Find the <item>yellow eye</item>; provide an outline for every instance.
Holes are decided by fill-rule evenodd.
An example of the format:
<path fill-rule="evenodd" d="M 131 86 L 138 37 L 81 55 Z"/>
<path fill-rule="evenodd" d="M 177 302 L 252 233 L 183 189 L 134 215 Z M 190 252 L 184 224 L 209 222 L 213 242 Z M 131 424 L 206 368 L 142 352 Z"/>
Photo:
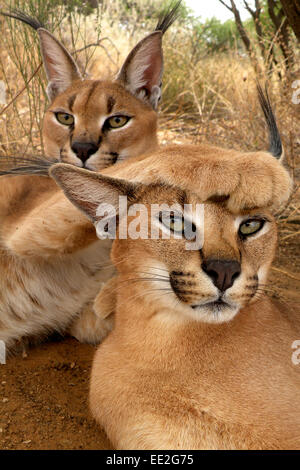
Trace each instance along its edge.
<path fill-rule="evenodd" d="M 67 113 L 60 112 L 56 112 L 58 113 L 55 113 L 56 118 L 58 121 L 60 123 L 67 126 L 70 126 L 74 124 L 74 117 L 71 115 Z"/>
<path fill-rule="evenodd" d="M 182 233 L 184 230 L 184 222 L 183 218 L 179 217 L 171 217 L 170 220 L 169 228 L 174 232 L 178 232 Z"/>
<path fill-rule="evenodd" d="M 181 233 L 185 232 L 184 231 L 185 226 L 183 217 L 179 215 L 174 215 L 173 213 L 165 212 L 161 212 L 159 215 L 159 219 L 162 224 L 173 232 Z"/>
<path fill-rule="evenodd" d="M 118 115 L 110 118 L 106 121 L 109 128 L 120 128 L 124 126 L 129 120 L 130 118 L 127 116 Z"/>
<path fill-rule="evenodd" d="M 253 234 L 259 231 L 263 226 L 265 221 L 264 220 L 260 220 L 250 219 L 241 224 L 239 228 L 239 233 L 244 236 L 252 235 Z"/>

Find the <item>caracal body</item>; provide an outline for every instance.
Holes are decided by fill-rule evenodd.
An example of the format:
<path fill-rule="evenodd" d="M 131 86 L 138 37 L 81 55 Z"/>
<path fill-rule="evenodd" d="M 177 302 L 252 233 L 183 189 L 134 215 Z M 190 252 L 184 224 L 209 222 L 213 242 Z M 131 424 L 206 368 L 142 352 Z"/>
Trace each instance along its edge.
<path fill-rule="evenodd" d="M 48 80 L 48 93 L 50 105 L 44 118 L 43 129 L 46 157 L 46 169 L 39 168 L 40 159 L 11 159 L 11 163 L 20 163 L 16 168 L 4 168 L 1 175 L 20 175 L 15 177 L 2 176 L 0 183 L 0 221 L 1 225 L 0 242 L 0 340 L 5 341 L 8 348 L 25 337 L 40 337 L 55 330 L 63 332 L 69 327 L 71 333 L 82 341 L 99 342 L 110 328 L 110 322 L 101 322 L 94 316 L 91 305 L 102 283 L 111 277 L 114 271 L 109 258 L 111 242 L 98 240 L 92 223 L 73 207 L 47 173 L 47 167 L 54 162 L 61 161 L 98 171 L 125 159 L 153 151 L 157 146 L 157 115 L 156 110 L 161 94 L 161 82 L 163 66 L 162 45 L 162 36 L 175 19 L 179 1 L 159 22 L 155 31 L 140 41 L 130 53 L 115 79 L 110 81 L 92 80 L 83 79 L 77 65 L 65 47 L 37 21 L 19 12 L 7 14 L 28 24 L 38 31 L 44 65 Z M 29 176 L 35 173 L 47 176 Z"/>

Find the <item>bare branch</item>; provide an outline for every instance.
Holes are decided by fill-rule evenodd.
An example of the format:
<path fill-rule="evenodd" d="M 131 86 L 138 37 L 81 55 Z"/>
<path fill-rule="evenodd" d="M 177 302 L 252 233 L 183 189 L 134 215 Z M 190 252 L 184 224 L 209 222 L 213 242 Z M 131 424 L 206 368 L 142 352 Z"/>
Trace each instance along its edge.
<path fill-rule="evenodd" d="M 255 11 L 251 9 L 247 1 L 245 0 L 243 0 L 245 7 L 250 13 L 254 18 L 255 15 Z"/>
<path fill-rule="evenodd" d="M 232 12 L 233 12 L 233 9 L 222 0 L 220 0 L 218 1 L 226 7 L 226 8 Z"/>
<path fill-rule="evenodd" d="M 299 20 L 300 10 L 300 0 L 281 0 L 281 3 L 285 14 L 288 20 L 289 25 L 290 25 L 299 41 L 300 41 L 300 24 Z"/>

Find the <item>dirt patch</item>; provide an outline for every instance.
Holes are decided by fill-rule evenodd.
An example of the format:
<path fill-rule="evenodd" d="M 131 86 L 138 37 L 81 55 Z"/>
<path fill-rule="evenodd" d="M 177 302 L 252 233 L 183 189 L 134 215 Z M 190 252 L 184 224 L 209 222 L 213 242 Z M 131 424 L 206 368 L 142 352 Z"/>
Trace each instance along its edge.
<path fill-rule="evenodd" d="M 26 359 L 21 356 L 10 358 L 5 365 L 0 365 L 0 449 L 111 449 L 110 445 L 106 437 L 93 420 L 89 413 L 87 399 L 90 370 L 95 347 L 81 344 L 72 338 L 67 338 L 62 341 L 56 341 L 45 343 L 28 351 Z"/>

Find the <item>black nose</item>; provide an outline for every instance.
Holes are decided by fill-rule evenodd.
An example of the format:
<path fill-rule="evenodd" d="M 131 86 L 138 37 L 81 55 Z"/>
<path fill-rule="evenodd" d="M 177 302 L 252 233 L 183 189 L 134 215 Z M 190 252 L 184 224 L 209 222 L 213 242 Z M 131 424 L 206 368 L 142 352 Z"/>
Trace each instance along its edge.
<path fill-rule="evenodd" d="M 90 142 L 73 142 L 71 148 L 72 150 L 83 163 L 93 154 L 97 151 L 99 147 L 95 144 Z"/>
<path fill-rule="evenodd" d="M 205 272 L 212 280 L 214 284 L 220 291 L 224 292 L 233 285 L 234 281 L 239 275 L 241 271 L 240 263 L 234 260 L 216 260 L 212 259 L 203 262 L 202 268 Z"/>

